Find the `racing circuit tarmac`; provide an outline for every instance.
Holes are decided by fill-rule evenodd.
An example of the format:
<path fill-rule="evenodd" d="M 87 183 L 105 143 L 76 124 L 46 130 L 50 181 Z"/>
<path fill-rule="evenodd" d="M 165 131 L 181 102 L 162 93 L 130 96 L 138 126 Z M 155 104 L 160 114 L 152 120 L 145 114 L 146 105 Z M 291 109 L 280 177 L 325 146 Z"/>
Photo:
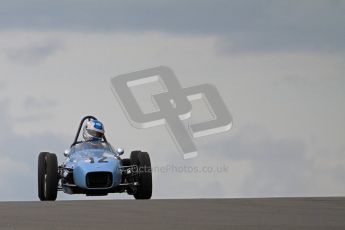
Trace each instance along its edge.
<path fill-rule="evenodd" d="M 61 229 L 65 230 L 72 229 L 92 230 L 111 229 L 138 229 L 142 230 L 157 229 L 196 229 L 200 230 L 207 229 L 224 229 L 228 230 L 245 229 L 285 230 L 304 229 L 345 229 L 345 198 L 274 198 L 252 199 L 220 199 L 166 200 L 154 200 L 138 201 L 134 200 L 72 201 L 42 202 L 0 202 L 0 230 L 17 229 L 52 229 Z"/>

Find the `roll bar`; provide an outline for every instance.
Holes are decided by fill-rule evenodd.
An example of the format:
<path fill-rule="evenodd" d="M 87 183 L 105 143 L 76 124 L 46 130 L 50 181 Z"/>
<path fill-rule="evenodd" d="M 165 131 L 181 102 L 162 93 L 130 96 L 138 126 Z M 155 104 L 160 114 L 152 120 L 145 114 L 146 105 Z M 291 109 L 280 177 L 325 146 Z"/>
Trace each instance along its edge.
<path fill-rule="evenodd" d="M 80 143 L 80 141 L 78 141 L 78 139 L 80 135 L 81 130 L 85 121 L 87 120 L 90 121 L 91 119 L 94 120 L 99 120 L 93 116 L 89 115 L 87 116 L 86 116 L 83 118 L 82 119 L 79 125 L 74 141 L 71 146 L 71 147 L 77 144 L 78 143 Z M 106 142 L 107 142 L 106 138 L 103 134 L 103 141 Z"/>

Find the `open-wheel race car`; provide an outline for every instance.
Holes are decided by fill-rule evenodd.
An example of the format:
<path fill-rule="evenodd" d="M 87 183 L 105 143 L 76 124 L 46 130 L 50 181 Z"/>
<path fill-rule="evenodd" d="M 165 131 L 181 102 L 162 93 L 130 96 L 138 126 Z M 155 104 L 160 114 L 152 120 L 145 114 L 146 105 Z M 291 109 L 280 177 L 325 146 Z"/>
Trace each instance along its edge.
<path fill-rule="evenodd" d="M 81 132 L 85 127 L 84 123 L 98 120 L 92 116 L 86 116 L 81 121 L 73 143 L 64 153 L 66 160 L 59 166 L 56 154 L 45 152 L 41 152 L 38 157 L 38 196 L 41 201 L 52 201 L 56 200 L 58 191 L 62 191 L 68 194 L 85 194 L 88 196 L 101 196 L 110 193 L 119 193 L 126 192 L 130 195 L 132 195 L 137 199 L 150 199 L 152 194 L 152 179 L 150 158 L 148 152 L 136 151 L 132 151 L 129 158 L 121 158 L 120 156 L 124 153 L 123 149 L 114 149 L 107 141 L 106 137 L 103 135 L 97 140 L 92 139 L 80 141 L 79 138 Z"/>

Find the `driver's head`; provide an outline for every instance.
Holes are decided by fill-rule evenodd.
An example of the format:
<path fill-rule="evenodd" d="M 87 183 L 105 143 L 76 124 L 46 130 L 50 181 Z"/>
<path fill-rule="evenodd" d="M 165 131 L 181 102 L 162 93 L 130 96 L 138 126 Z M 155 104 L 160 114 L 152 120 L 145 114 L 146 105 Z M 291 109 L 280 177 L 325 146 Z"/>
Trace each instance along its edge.
<path fill-rule="evenodd" d="M 103 137 L 105 132 L 104 129 L 103 125 L 100 121 L 96 120 L 89 120 L 91 121 L 87 121 L 86 124 L 83 129 L 83 137 L 85 141 L 93 141 L 102 140 Z"/>

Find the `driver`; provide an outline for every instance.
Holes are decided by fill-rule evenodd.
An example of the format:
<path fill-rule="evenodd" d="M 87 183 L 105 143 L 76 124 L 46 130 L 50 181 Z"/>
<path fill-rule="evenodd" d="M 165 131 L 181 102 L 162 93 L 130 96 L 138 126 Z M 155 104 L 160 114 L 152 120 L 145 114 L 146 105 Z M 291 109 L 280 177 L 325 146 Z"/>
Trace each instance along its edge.
<path fill-rule="evenodd" d="M 105 133 L 103 124 L 100 121 L 96 120 L 89 120 L 91 121 L 87 121 L 87 122 L 83 129 L 83 139 L 86 141 L 101 141 L 104 136 L 104 132 Z"/>

